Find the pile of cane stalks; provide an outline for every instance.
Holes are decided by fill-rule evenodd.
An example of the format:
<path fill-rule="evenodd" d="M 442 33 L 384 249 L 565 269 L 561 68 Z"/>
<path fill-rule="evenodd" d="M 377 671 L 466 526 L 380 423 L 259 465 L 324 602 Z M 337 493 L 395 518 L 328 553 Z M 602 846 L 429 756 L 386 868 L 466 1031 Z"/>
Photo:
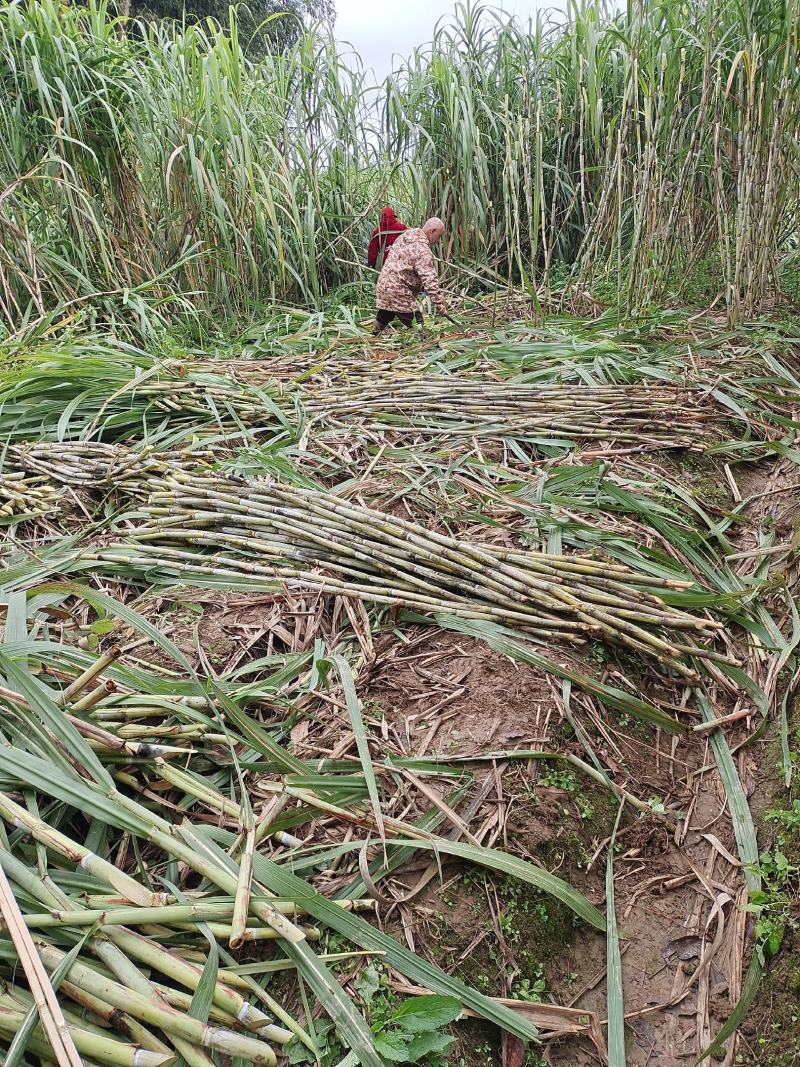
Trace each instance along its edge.
<path fill-rule="evenodd" d="M 463 541 L 379 511 L 355 505 L 331 493 L 263 481 L 255 484 L 215 471 L 174 469 L 147 479 L 149 491 L 145 505 L 126 516 L 124 542 L 80 553 L 109 574 L 137 574 L 150 583 L 218 579 L 280 582 L 293 589 L 309 589 L 427 613 L 447 613 L 465 618 L 498 622 L 544 638 L 580 642 L 593 636 L 650 656 L 687 677 L 696 676 L 686 656 L 717 656 L 706 643 L 722 625 L 706 617 L 692 615 L 666 603 L 661 594 L 688 588 L 688 584 L 643 574 L 606 560 L 517 550 Z"/>
<path fill-rule="evenodd" d="M 581 643 L 594 637 L 649 656 L 689 679 L 697 674 L 687 657 L 725 658 L 708 646 L 721 624 L 704 615 L 693 615 L 665 602 L 665 594 L 689 589 L 691 583 L 648 575 L 606 559 L 514 549 L 461 540 L 383 512 L 353 504 L 336 494 L 267 480 L 252 482 L 210 467 L 208 452 L 188 449 L 170 454 L 91 442 L 13 446 L 14 461 L 61 484 L 112 492 L 118 505 L 133 502 L 138 506 L 115 522 L 125 537 L 120 542 L 79 550 L 82 568 L 94 566 L 108 575 L 123 574 L 150 583 L 239 579 L 340 595 L 429 614 L 443 613 L 504 624 L 541 638 Z"/>
<path fill-rule="evenodd" d="M 114 647 L 99 657 L 65 647 L 56 654 L 42 653 L 38 671 L 28 676 L 9 659 L 2 662 L 7 684 L 0 693 L 5 708 L 0 763 L 0 816 L 4 823 L 0 860 L 5 901 L 16 901 L 11 913 L 4 907 L 8 939 L 0 939 L 0 964 L 9 981 L 0 997 L 0 1032 L 11 1038 L 36 1018 L 35 1003 L 49 1039 L 48 1017 L 37 997 L 36 973 L 42 967 L 59 993 L 60 1006 L 50 1006 L 65 1046 L 74 1045 L 82 1062 L 154 1067 L 171 1064 L 181 1055 L 185 1063 L 210 1067 L 214 1053 L 258 1064 L 276 1064 L 275 1049 L 306 1033 L 264 992 L 260 1006 L 251 1002 L 251 983 L 235 974 L 203 969 L 208 936 L 234 948 L 249 942 L 286 937 L 291 941 L 320 936 L 304 920 L 303 907 L 239 888 L 239 880 L 206 855 L 197 840 L 182 839 L 176 825 L 164 818 L 178 801 L 216 812 L 219 825 L 242 818 L 239 805 L 215 791 L 185 763 L 207 764 L 209 749 L 230 738 L 209 728 L 209 702 L 202 698 L 133 691 L 132 674 L 119 667 L 120 648 Z M 139 841 L 144 849 L 163 851 L 165 863 L 155 862 L 147 874 L 137 861 Z M 189 890 L 178 889 L 181 868 L 211 879 Z M 49 1058 L 44 1033 L 34 1030 L 28 1040 L 28 1052 Z M 192 1008 L 199 989 L 210 1004 L 207 1023 Z M 22 963 L 28 987 L 15 981 Z M 259 841 L 271 828 L 268 820 L 261 822 Z"/>
<path fill-rule="evenodd" d="M 358 423 L 371 429 L 393 433 L 547 440 L 555 435 L 572 441 L 615 441 L 635 444 L 641 451 L 674 448 L 700 449 L 719 435 L 700 391 L 665 385 L 615 385 L 605 386 L 545 385 L 430 374 L 422 377 L 387 378 L 327 390 L 323 396 L 309 399 L 306 407 L 324 423 Z"/>
<path fill-rule="evenodd" d="M 382 361 L 373 366 L 347 359 L 304 368 L 277 361 L 220 360 L 194 364 L 169 360 L 143 369 L 135 364 L 82 366 L 79 359 L 63 355 L 33 363 L 24 376 L 0 384 L 0 408 L 10 441 L 41 438 L 39 428 L 59 412 L 58 429 L 61 440 L 131 441 L 191 432 L 199 437 L 218 439 L 220 434 L 260 436 L 286 432 L 299 437 L 308 425 L 329 432 L 363 430 L 400 436 L 521 440 L 540 446 L 560 447 L 613 442 L 642 451 L 703 448 L 723 440 L 731 417 L 738 421 L 738 433 L 772 437 L 781 430 L 769 421 L 768 398 L 760 395 L 743 407 L 716 399 L 714 384 L 697 377 L 677 382 L 643 381 L 632 384 L 604 384 L 596 382 L 529 381 L 524 374 L 506 380 L 486 368 L 459 373 L 424 373 L 413 361 L 394 367 Z"/>
<path fill-rule="evenodd" d="M 57 511 L 60 494 L 43 476 L 31 476 L 20 470 L 7 470 L 0 474 L 0 523 L 4 524 L 35 519 Z"/>

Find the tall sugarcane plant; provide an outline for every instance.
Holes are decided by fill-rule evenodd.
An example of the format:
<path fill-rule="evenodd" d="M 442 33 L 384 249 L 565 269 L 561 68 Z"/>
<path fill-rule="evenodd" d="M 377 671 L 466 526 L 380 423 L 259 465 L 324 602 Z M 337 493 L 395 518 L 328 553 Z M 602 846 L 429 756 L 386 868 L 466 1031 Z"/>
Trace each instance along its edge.
<path fill-rule="evenodd" d="M 294 299 L 321 307 L 331 286 L 365 280 L 362 251 L 381 202 L 392 200 L 410 222 L 436 211 L 449 223 L 447 254 L 457 286 L 521 285 L 534 307 L 557 290 L 580 306 L 591 292 L 628 310 L 647 308 L 673 291 L 689 294 L 699 281 L 724 300 L 732 320 L 751 316 L 780 285 L 797 228 L 798 2 L 742 4 L 727 0 L 696 4 L 638 0 L 623 10 L 591 0 L 571 5 L 566 20 L 540 13 L 530 24 L 508 23 L 480 5 L 465 4 L 371 93 L 369 76 L 323 27 L 308 30 L 290 50 L 253 61 L 244 54 L 236 33 L 210 23 L 181 29 L 155 21 L 125 26 L 99 1 L 63 10 L 54 0 L 5 4 L 0 17 L 0 170 L 3 186 L 0 315 L 12 332 L 42 322 L 64 304 L 70 317 L 84 310 L 154 343 L 176 319 L 208 328 L 216 312 L 248 317 L 254 305 Z"/>

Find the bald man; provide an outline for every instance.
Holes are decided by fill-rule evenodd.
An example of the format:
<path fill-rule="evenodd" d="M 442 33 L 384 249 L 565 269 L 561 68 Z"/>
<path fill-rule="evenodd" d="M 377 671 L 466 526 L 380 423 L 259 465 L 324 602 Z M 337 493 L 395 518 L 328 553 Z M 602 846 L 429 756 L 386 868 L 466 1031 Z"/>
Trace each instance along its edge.
<path fill-rule="evenodd" d="M 447 315 L 447 307 L 440 288 L 436 267 L 431 249 L 443 236 L 445 228 L 441 218 L 429 218 L 423 227 L 407 229 L 394 242 L 391 255 L 387 257 L 379 276 L 376 289 L 377 312 L 373 334 L 378 335 L 395 319 L 407 326 L 422 321 L 422 314 L 416 307 L 416 300 L 423 289 L 428 293 L 437 311 L 443 315 Z"/>

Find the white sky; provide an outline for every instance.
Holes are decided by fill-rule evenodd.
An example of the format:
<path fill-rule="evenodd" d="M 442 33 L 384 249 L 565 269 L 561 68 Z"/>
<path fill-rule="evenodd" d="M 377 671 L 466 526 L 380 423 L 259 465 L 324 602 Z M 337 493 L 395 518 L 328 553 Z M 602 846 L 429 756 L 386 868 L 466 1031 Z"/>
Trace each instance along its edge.
<path fill-rule="evenodd" d="M 336 0 L 337 15 L 335 29 L 336 36 L 340 41 L 349 43 L 361 56 L 367 68 L 373 68 L 379 81 L 391 71 L 393 54 L 407 56 L 415 47 L 430 42 L 436 22 L 444 16 L 453 15 L 457 0 Z M 564 9 L 566 0 L 502 0 L 492 0 L 484 6 L 494 7 L 519 18 L 524 22 L 540 8 Z"/>

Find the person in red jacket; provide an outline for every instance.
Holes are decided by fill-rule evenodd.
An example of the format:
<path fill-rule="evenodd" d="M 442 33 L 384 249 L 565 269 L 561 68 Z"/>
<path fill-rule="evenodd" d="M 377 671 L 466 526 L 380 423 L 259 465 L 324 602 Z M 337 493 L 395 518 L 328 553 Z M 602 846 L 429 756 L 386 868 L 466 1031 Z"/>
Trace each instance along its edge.
<path fill-rule="evenodd" d="M 376 267 L 380 268 L 389 249 L 400 234 L 408 228 L 398 220 L 393 209 L 388 205 L 381 212 L 379 225 L 374 229 L 368 250 L 368 266 L 372 268 Z"/>

